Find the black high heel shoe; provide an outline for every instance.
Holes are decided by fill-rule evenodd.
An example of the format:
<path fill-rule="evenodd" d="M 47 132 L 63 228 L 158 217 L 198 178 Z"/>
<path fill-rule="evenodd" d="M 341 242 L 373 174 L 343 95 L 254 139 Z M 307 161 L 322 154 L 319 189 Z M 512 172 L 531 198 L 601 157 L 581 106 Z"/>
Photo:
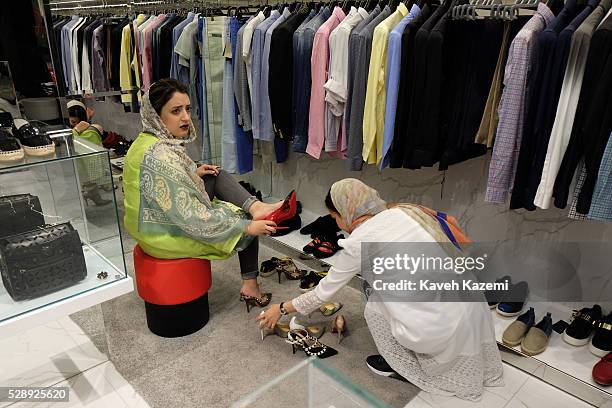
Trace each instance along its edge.
<path fill-rule="evenodd" d="M 83 188 L 82 196 L 87 207 L 89 200 L 93 201 L 96 206 L 101 206 L 106 205 L 112 203 L 112 200 L 104 199 L 101 195 L 99 190 L 101 186 L 96 185 L 84 187 Z"/>
<path fill-rule="evenodd" d="M 322 343 L 314 337 L 310 336 L 306 330 L 302 329 L 295 329 L 288 332 L 287 338 L 286 342 L 292 345 L 293 354 L 295 354 L 297 350 L 303 350 L 307 356 L 316 356 L 322 359 L 334 356 L 339 353 L 334 349 Z"/>
<path fill-rule="evenodd" d="M 263 307 L 267 306 L 270 303 L 272 294 L 270 293 L 263 293 L 261 297 L 259 298 L 251 296 L 240 294 L 240 301 L 244 301 L 247 309 L 247 313 L 249 313 L 251 308 L 256 306 Z"/>

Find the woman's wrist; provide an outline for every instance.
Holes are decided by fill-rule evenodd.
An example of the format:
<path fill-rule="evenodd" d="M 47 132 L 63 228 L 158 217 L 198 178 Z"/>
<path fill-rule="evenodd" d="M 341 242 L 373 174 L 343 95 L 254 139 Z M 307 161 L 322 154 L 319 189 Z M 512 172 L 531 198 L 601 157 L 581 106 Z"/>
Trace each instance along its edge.
<path fill-rule="evenodd" d="M 293 302 L 292 300 L 288 300 L 290 301 L 283 302 L 283 306 L 286 312 L 286 314 L 291 314 L 296 312 L 296 310 L 294 306 L 293 307 Z"/>
<path fill-rule="evenodd" d="M 248 220 L 243 220 L 245 221 L 244 232 L 247 235 L 253 235 L 250 228 L 252 224 L 252 221 Z"/>

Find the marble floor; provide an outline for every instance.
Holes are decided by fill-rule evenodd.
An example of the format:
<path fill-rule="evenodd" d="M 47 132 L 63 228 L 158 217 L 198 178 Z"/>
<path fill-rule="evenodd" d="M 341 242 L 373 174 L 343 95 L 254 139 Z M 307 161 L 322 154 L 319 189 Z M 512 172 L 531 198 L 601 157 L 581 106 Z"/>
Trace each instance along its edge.
<path fill-rule="evenodd" d="M 134 389 L 116 370 L 105 354 L 101 353 L 84 332 L 68 316 L 23 332 L 18 335 L 0 340 L 0 386 L 69 387 L 69 401 L 48 403 L 19 402 L 15 403 L 0 402 L 0 407 L 90 407 L 145 407 L 149 406 Z"/>
<path fill-rule="evenodd" d="M 93 344 L 85 333 L 70 318 L 66 317 L 29 330 L 17 336 L 0 340 L 0 386 L 19 385 L 69 387 L 70 402 L 64 403 L 0 403 L 0 407 L 107 407 L 119 408 L 124 407 L 144 408 L 150 406 L 119 373 L 111 362 Z M 504 364 L 505 387 L 487 388 L 480 402 L 474 403 L 460 400 L 453 397 L 441 397 L 421 392 L 407 404 L 405 408 L 540 408 L 544 407 L 565 408 L 585 408 L 589 405 L 547 384 L 536 378 L 509 365 Z"/>

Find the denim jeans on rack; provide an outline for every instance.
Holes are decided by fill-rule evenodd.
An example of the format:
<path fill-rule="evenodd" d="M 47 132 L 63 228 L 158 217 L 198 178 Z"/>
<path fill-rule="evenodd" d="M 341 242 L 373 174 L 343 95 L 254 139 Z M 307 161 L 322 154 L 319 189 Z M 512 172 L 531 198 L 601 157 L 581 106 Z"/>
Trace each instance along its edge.
<path fill-rule="evenodd" d="M 235 114 L 233 120 L 236 132 L 236 142 L 237 154 L 238 170 L 240 174 L 248 173 L 253 170 L 253 139 L 251 131 L 245 132 L 242 127 L 238 125 L 237 118 Z M 232 17 L 230 23 L 230 32 L 232 48 L 232 55 L 236 55 L 236 48 L 237 34 L 239 29 L 246 21 L 246 19 L 241 19 L 236 17 Z M 236 102 L 234 97 L 234 108 L 237 113 L 238 111 L 237 102 Z M 232 58 L 232 64 L 236 63 L 236 58 Z"/>
<path fill-rule="evenodd" d="M 236 145 L 236 127 L 234 123 L 236 119 L 236 112 L 234 102 L 233 79 L 233 73 L 232 58 L 225 57 L 224 66 L 223 97 L 223 112 L 221 144 L 221 165 L 223 169 L 231 173 L 238 173 L 238 169 Z M 225 42 L 231 49 L 230 36 L 230 27 L 231 19 L 227 18 L 224 23 Z"/>

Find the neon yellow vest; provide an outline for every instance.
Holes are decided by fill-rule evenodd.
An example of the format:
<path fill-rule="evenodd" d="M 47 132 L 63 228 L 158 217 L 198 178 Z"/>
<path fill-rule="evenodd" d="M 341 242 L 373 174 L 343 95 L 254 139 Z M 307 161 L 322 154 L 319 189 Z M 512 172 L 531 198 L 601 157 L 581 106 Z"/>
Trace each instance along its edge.
<path fill-rule="evenodd" d="M 123 177 L 124 201 L 125 212 L 124 223 L 126 229 L 148 255 L 162 259 L 197 258 L 214 260 L 221 259 L 226 259 L 232 255 L 237 244 L 240 240 L 241 234 L 222 242 L 211 243 L 201 242 L 185 236 L 176 236 L 165 233 L 140 233 L 139 228 L 140 188 L 140 166 L 144 156 L 150 147 L 156 143 L 159 139 L 153 135 L 141 132 L 138 137 L 130 147 L 124 162 Z"/>
<path fill-rule="evenodd" d="M 94 128 L 92 129 L 91 127 L 78 134 L 78 132 L 74 129 L 72 130 L 73 136 L 74 137 L 79 137 L 99 146 L 102 146 L 102 139 L 100 133 Z"/>

